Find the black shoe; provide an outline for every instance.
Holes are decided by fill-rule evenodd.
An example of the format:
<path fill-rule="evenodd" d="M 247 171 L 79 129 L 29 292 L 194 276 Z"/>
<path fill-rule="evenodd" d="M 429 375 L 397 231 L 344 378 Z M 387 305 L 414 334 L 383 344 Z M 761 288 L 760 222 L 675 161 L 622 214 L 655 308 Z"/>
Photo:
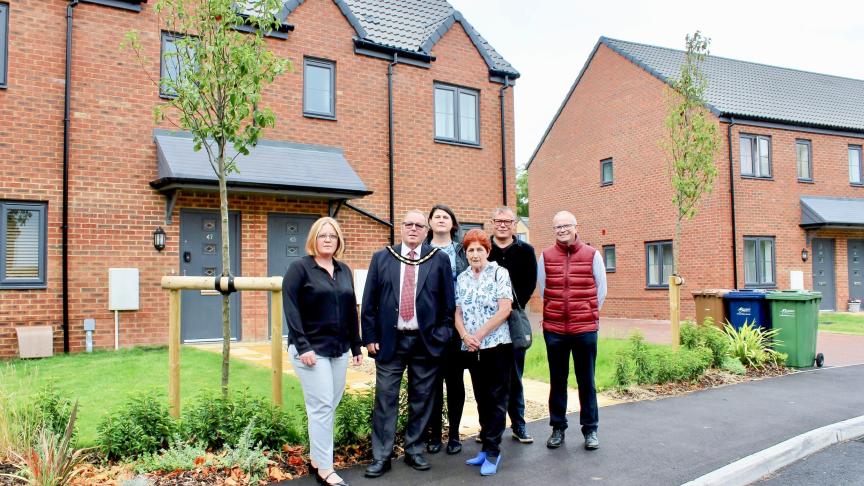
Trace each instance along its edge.
<path fill-rule="evenodd" d="M 512 432 L 512 438 L 524 444 L 530 444 L 534 442 L 534 438 L 528 434 L 525 425 L 513 427 Z"/>
<path fill-rule="evenodd" d="M 590 450 L 595 450 L 599 448 L 599 442 L 596 431 L 592 431 L 585 435 L 585 440 L 584 445 L 585 449 Z"/>
<path fill-rule="evenodd" d="M 366 469 L 364 475 L 368 478 L 376 478 L 381 476 L 385 473 L 391 469 L 391 462 L 388 458 L 388 460 L 374 460 Z"/>
<path fill-rule="evenodd" d="M 554 428 L 549 438 L 546 443 L 547 448 L 554 449 L 559 448 L 563 443 L 565 439 L 565 433 L 564 429 Z"/>
<path fill-rule="evenodd" d="M 435 454 L 439 453 L 442 449 L 442 444 L 439 440 L 439 442 L 433 442 L 427 443 L 426 448 L 427 452 L 431 454 Z"/>
<path fill-rule="evenodd" d="M 333 483 L 328 482 L 329 477 L 337 473 L 334 471 L 323 478 L 318 475 L 316 470 L 315 477 L 319 484 L 327 486 L 349 486 L 347 482 L 345 482 L 343 478 L 339 482 Z"/>
<path fill-rule="evenodd" d="M 414 469 L 420 471 L 424 471 L 429 470 L 431 466 L 423 456 L 422 454 L 406 454 L 404 460 L 405 464 L 409 465 Z"/>
<path fill-rule="evenodd" d="M 454 455 L 460 453 L 462 449 L 462 446 L 460 441 L 452 439 L 451 438 L 448 442 L 446 449 L 446 453 L 449 455 Z"/>

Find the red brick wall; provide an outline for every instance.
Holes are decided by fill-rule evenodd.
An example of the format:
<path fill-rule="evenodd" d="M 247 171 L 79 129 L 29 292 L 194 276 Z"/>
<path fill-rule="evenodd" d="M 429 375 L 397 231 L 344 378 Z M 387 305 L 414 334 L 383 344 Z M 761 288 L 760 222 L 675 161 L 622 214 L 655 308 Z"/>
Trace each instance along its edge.
<path fill-rule="evenodd" d="M 167 334 L 167 294 L 158 287 L 161 276 L 177 273 L 180 208 L 218 208 L 216 194 L 184 192 L 174 208 L 174 224 L 164 225 L 165 198 L 148 186 L 157 176 L 152 109 L 160 100 L 157 89 L 147 77 L 159 77 L 160 27 L 149 3 L 138 14 L 82 3 L 74 12 L 70 173 L 70 341 L 73 352 L 84 348 L 83 318 L 97 319 L 96 346 L 113 346 L 113 315 L 107 308 L 107 268 L 120 266 L 140 268 L 140 310 L 121 314 L 121 346 L 165 342 Z M 438 202 L 449 204 L 463 221 L 484 222 L 501 202 L 499 84 L 489 82 L 488 68 L 458 22 L 432 49 L 437 58 L 429 70 L 401 64 L 395 67 L 395 186 L 397 223 L 406 209 L 426 209 Z M 13 326 L 46 323 L 55 326 L 55 350 L 61 350 L 62 335 L 60 222 L 61 214 L 63 98 L 66 1 L 11 0 L 10 7 L 9 89 L 0 90 L 0 149 L 15 162 L 0 165 L 0 199 L 48 201 L 49 228 L 48 290 L 0 291 L 0 357 L 18 353 Z M 387 220 L 388 216 L 387 61 L 354 54 L 352 39 L 356 32 L 330 0 L 306 0 L 287 19 L 296 27 L 287 40 L 268 39 L 269 46 L 279 55 L 293 60 L 295 70 L 280 77 L 266 92 L 266 103 L 276 111 L 277 123 L 264 138 L 341 147 L 354 170 L 374 194 L 353 203 Z M 266 275 L 267 213 L 326 214 L 326 202 L 281 197 L 232 195 L 229 209 L 241 212 L 241 268 L 244 276 Z M 481 149 L 434 143 L 433 81 L 468 86 L 480 90 Z M 303 56 L 325 58 L 336 62 L 336 121 L 302 117 Z M 388 242 L 390 230 L 344 207 L 338 215 L 348 238 L 346 260 L 353 268 L 365 268 L 372 252 Z M 243 294 L 242 321 L 244 340 L 267 338 L 267 305 L 264 293 Z M 515 201 L 513 96 L 507 89 L 508 199 Z M 145 74 L 130 52 L 118 49 L 125 32 L 138 29 L 148 64 Z M 167 248 L 160 253 L 152 248 L 152 230 L 161 225 L 167 233 Z"/>
<path fill-rule="evenodd" d="M 668 290 L 646 289 L 645 242 L 673 239 L 675 214 L 667 170 L 668 158 L 660 142 L 665 138 L 666 85 L 605 46 L 601 45 L 529 168 L 529 191 L 531 195 L 532 237 L 538 252 L 555 241 L 550 222 L 555 212 L 568 209 L 578 217 L 580 237 L 597 248 L 616 245 L 617 272 L 607 274 L 610 292 L 602 313 L 608 316 L 668 318 Z M 744 287 L 743 260 L 743 236 L 776 236 L 777 288 L 788 288 L 790 270 L 803 270 L 806 288 L 812 286 L 812 263 L 802 263 L 800 256 L 806 237 L 800 226 L 800 195 L 864 196 L 864 189 L 848 185 L 847 145 L 861 139 L 735 125 L 732 132 L 735 179 L 739 286 Z M 683 224 L 679 273 L 686 279 L 682 292 L 682 316 L 691 317 L 694 313 L 691 292 L 702 288 L 733 287 L 727 124 L 718 123 L 720 146 L 715 160 L 718 171 L 713 193 L 704 199 L 696 218 Z M 771 135 L 773 156 L 773 180 L 741 179 L 740 170 L 738 132 Z M 797 183 L 795 138 L 812 140 L 815 184 Z M 837 298 L 842 304 L 847 297 L 845 238 L 848 233 L 839 233 L 837 244 Z M 600 161 L 611 157 L 614 161 L 614 184 L 600 187 Z"/>

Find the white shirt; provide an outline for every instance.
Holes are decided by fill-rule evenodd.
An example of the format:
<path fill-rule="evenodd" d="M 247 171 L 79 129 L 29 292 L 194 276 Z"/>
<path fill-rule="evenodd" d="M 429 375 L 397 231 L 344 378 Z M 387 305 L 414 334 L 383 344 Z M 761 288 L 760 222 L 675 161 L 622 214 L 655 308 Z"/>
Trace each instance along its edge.
<path fill-rule="evenodd" d="M 414 279 L 414 289 L 415 293 L 414 298 L 414 315 L 411 320 L 405 321 L 401 316 L 401 311 L 398 317 L 397 325 L 397 329 L 402 330 L 419 330 L 419 323 L 417 319 L 416 297 L 417 287 L 417 280 L 419 275 L 420 265 L 415 266 Z M 399 299 L 401 304 L 402 287 L 404 284 L 405 271 L 407 264 L 400 263 L 400 276 Z M 404 242 L 401 246 L 400 254 L 405 258 L 409 258 L 408 255 L 411 250 Z M 415 250 L 415 255 L 414 259 L 420 258 L 422 244 L 419 244 Z"/>

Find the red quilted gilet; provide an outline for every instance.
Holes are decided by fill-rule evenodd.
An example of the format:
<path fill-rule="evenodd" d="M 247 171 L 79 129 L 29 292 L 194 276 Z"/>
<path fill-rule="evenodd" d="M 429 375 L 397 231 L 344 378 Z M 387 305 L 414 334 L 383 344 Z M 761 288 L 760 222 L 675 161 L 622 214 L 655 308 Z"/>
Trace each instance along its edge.
<path fill-rule="evenodd" d="M 595 249 L 583 243 L 578 239 L 570 245 L 559 242 L 543 251 L 543 259 L 546 278 L 543 296 L 543 329 L 553 333 L 570 335 L 598 331 L 599 309 L 596 286 L 592 271 Z"/>

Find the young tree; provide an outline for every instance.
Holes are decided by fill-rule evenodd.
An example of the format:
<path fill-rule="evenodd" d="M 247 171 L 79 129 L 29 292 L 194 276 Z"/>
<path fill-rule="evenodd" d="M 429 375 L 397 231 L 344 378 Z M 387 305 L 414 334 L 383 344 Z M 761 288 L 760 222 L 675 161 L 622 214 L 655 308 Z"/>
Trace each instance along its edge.
<path fill-rule="evenodd" d="M 677 209 L 673 248 L 673 276 L 670 280 L 670 306 L 673 329 L 673 344 L 677 346 L 678 338 L 677 320 L 680 297 L 677 287 L 682 283 L 678 277 L 682 222 L 691 219 L 697 214 L 700 202 L 704 196 L 711 193 L 717 171 L 714 159 L 718 145 L 717 124 L 705 107 L 704 93 L 709 83 L 701 69 L 701 64 L 709 53 L 710 40 L 697 31 L 692 36 L 687 34 L 685 60 L 681 66 L 680 77 L 672 83 L 669 99 L 669 110 L 666 120 L 668 135 L 665 145 L 669 155 L 670 178 L 673 191 L 673 203 Z"/>
<path fill-rule="evenodd" d="M 516 180 L 517 196 L 517 216 L 522 217 L 529 217 L 529 208 L 528 185 L 528 171 L 523 169 L 518 171 Z"/>
<path fill-rule="evenodd" d="M 192 134 L 195 152 L 204 149 L 218 180 L 220 202 L 222 253 L 222 277 L 231 276 L 228 208 L 227 179 L 230 173 L 238 172 L 237 156 L 247 155 L 260 139 L 262 129 L 275 125 L 275 116 L 271 110 L 261 106 L 263 88 L 291 66 L 290 61 L 279 58 L 267 48 L 265 35 L 279 28 L 281 23 L 274 15 L 281 10 L 282 0 L 157 0 L 153 7 L 159 18 L 159 25 L 166 30 L 177 34 L 172 48 L 166 52 L 167 76 L 157 81 L 150 79 L 173 97 L 153 109 L 157 123 L 167 120 Z M 221 384 L 223 395 L 227 395 L 229 377 L 230 331 L 229 295 L 223 295 L 222 304 L 223 343 Z M 152 60 L 145 58 L 137 32 L 129 32 L 123 45 L 132 49 L 145 72 L 153 65 Z"/>

